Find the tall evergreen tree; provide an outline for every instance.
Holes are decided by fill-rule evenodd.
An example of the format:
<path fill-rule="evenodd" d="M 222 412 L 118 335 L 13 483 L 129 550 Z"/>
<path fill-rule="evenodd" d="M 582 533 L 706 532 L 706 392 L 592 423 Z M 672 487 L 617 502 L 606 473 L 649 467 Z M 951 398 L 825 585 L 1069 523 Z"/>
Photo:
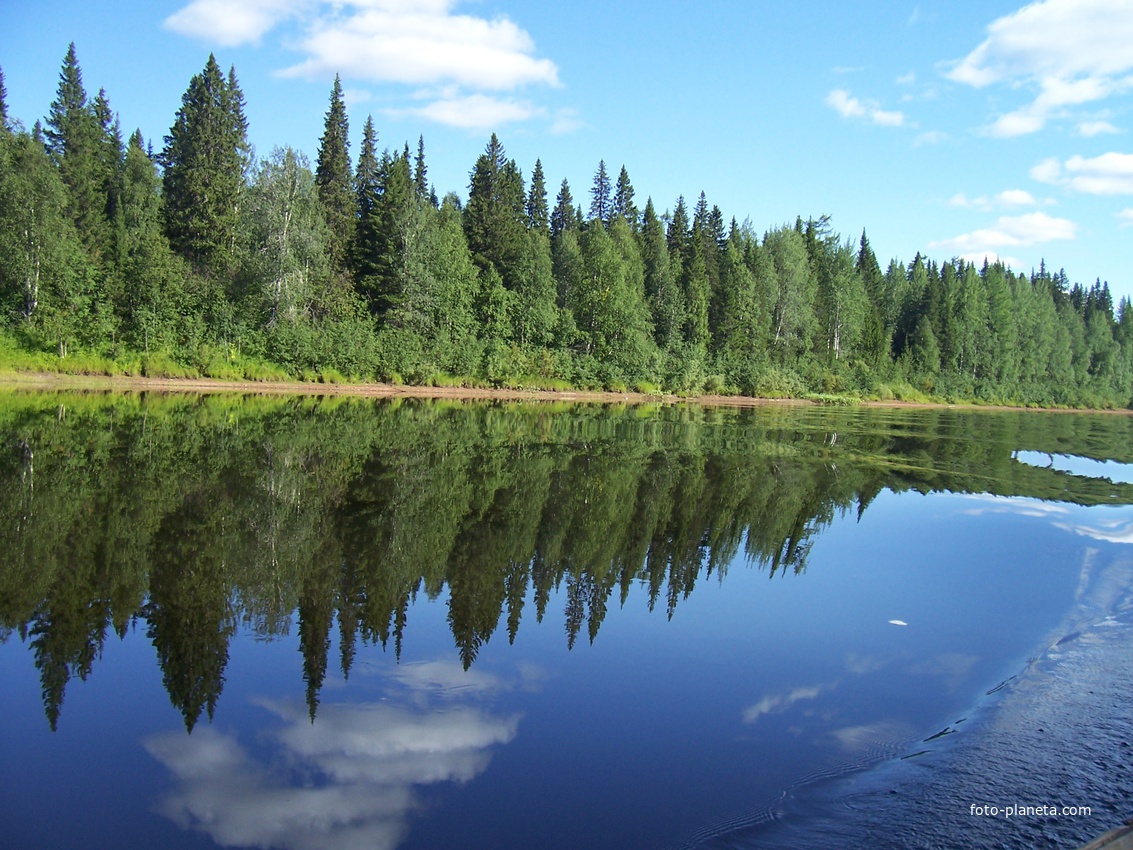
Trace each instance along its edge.
<path fill-rule="evenodd" d="M 110 120 L 109 109 L 103 93 L 97 102 L 88 101 L 73 41 L 63 61 L 56 98 L 51 105 L 45 132 L 47 147 L 67 189 L 68 212 L 88 254 L 97 261 L 112 253 L 112 234 L 107 212 L 113 203 L 108 194 L 117 177 L 114 159 L 120 157 L 121 143 L 119 138 L 115 155 L 107 155 L 107 149 L 112 143 L 108 138 Z"/>
<path fill-rule="evenodd" d="M 575 212 L 574 203 L 568 182 L 565 177 L 561 184 L 556 200 L 556 204 L 551 215 L 551 234 L 553 240 L 557 240 L 563 232 L 573 227 L 575 222 Z"/>
<path fill-rule="evenodd" d="M 7 94 L 2 66 L 0 69 L 0 134 L 10 132 L 10 128 L 8 115 Z"/>
<path fill-rule="evenodd" d="M 245 187 L 245 175 L 250 159 L 243 95 L 236 80 L 234 69 L 230 69 L 227 81 L 211 53 L 205 68 L 191 79 L 160 157 L 164 169 L 163 186 L 165 201 L 166 232 L 175 250 L 199 268 L 217 273 L 232 261 L 238 235 L 239 203 Z"/>
<path fill-rule="evenodd" d="M 423 133 L 419 136 L 413 174 L 414 187 L 418 198 L 422 200 L 429 200 L 431 195 L 428 182 Z"/>
<path fill-rule="evenodd" d="M 614 215 L 621 216 L 629 225 L 632 231 L 636 233 L 640 224 L 640 213 L 634 202 L 634 189 L 630 181 L 627 169 L 623 163 L 616 182 L 614 193 L 612 211 Z"/>
<path fill-rule="evenodd" d="M 600 160 L 598 168 L 596 172 L 591 190 L 591 201 L 589 209 L 589 220 L 608 225 L 612 209 L 612 188 L 610 179 L 605 167 L 604 160 Z"/>
<path fill-rule="evenodd" d="M 492 265 L 508 290 L 518 289 L 520 257 L 526 248 L 526 232 L 527 226 L 526 199 L 522 176 L 513 159 L 509 161 L 497 136 L 493 133 L 484 152 L 477 160 L 470 177 L 470 189 L 468 203 L 464 212 L 464 226 L 470 249 L 477 264 L 482 270 Z"/>
<path fill-rule="evenodd" d="M 377 209 L 380 198 L 380 167 L 376 149 L 377 136 L 372 117 L 368 116 L 364 125 L 360 151 L 354 180 L 357 215 L 357 223 L 352 255 L 352 261 L 357 291 L 365 297 L 372 312 L 377 310 L 378 281 L 381 259 L 378 231 L 378 214 Z"/>
<path fill-rule="evenodd" d="M 340 78 L 336 73 L 318 152 L 315 178 L 330 240 L 328 247 L 332 262 L 337 269 L 345 269 L 350 248 L 353 242 L 357 216 L 349 148 L 349 126 Z"/>
<path fill-rule="evenodd" d="M 644 282 L 645 296 L 650 308 L 656 343 L 662 349 L 668 348 L 678 340 L 683 320 L 683 303 L 672 271 L 664 227 L 650 196 L 647 200 L 642 222 L 642 251 L 644 266 Z"/>
<path fill-rule="evenodd" d="M 529 228 L 549 234 L 549 228 L 550 220 L 544 172 L 542 167 L 541 160 L 537 159 L 533 171 L 526 204 L 527 219 Z"/>

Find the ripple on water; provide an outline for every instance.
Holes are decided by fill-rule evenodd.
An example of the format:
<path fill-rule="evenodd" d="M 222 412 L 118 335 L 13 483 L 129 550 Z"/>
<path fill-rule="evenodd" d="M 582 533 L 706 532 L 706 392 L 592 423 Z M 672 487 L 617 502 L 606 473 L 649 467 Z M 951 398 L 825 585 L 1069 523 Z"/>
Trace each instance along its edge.
<path fill-rule="evenodd" d="M 1133 816 L 1133 708 L 1129 683 L 1133 681 L 1133 608 L 1130 598 L 1133 563 L 1110 564 L 1055 641 L 1017 676 L 989 692 L 984 702 L 898 757 L 872 769 L 808 783 L 787 792 L 778 804 L 694 843 L 700 848 L 1003 848 L 1019 850 L 1078 847 Z M 1005 813 L 1008 806 L 1054 808 L 1010 816 Z M 1062 807 L 1088 807 L 1089 814 L 1061 813 Z"/>

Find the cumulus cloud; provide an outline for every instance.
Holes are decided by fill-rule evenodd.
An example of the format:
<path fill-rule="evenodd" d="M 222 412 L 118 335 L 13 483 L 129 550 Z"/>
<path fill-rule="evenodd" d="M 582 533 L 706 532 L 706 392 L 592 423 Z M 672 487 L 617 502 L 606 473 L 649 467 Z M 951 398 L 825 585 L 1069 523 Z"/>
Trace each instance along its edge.
<path fill-rule="evenodd" d="M 561 86 L 555 62 L 539 56 L 532 35 L 505 15 L 489 18 L 457 11 L 464 0 L 200 0 L 195 0 L 166 19 L 165 26 L 179 33 L 227 45 L 258 43 L 264 35 L 288 21 L 294 23 L 280 40 L 303 56 L 301 60 L 279 71 L 280 76 L 325 80 L 339 73 L 347 83 L 401 87 L 392 93 L 392 99 L 428 101 L 424 106 L 391 107 L 390 112 L 417 115 L 439 123 L 478 130 L 546 115 L 546 110 L 509 94 L 530 86 L 555 88 Z M 368 94 L 353 87 L 355 103 Z"/>
<path fill-rule="evenodd" d="M 228 47 L 251 43 L 258 43 L 265 34 L 281 23 L 297 15 L 310 5 L 310 0 L 195 0 L 182 8 L 164 20 L 165 28 L 182 35 L 197 38 Z"/>
<path fill-rule="evenodd" d="M 413 3 L 402 0 L 373 0 L 346 5 L 350 13 L 317 21 L 297 46 L 308 56 L 306 60 L 283 71 L 283 75 L 322 79 L 336 72 L 352 78 L 419 85 L 455 84 L 482 90 L 510 90 L 533 83 L 559 85 L 557 68 L 551 60 L 534 57 L 535 45 L 529 34 L 509 19 L 502 17 L 491 20 L 454 13 L 455 0 L 431 0 Z"/>
<path fill-rule="evenodd" d="M 421 805 L 418 788 L 439 783 L 471 781 L 488 767 L 493 750 L 515 738 L 520 718 L 499 716 L 480 706 L 453 703 L 454 698 L 482 698 L 504 686 L 492 675 L 464 673 L 458 666 L 439 662 L 401 667 L 392 678 L 391 698 L 379 703 L 323 705 L 313 724 L 302 702 L 262 700 L 258 703 L 282 722 L 265 736 L 276 751 L 262 761 L 240 745 L 236 737 L 200 727 L 192 735 L 176 732 L 151 736 L 143 742 L 146 750 L 172 773 L 176 786 L 160 803 L 159 811 L 183 828 L 200 831 L 222 846 L 267 847 L 295 850 L 370 848 L 374 850 L 391 850 L 404 841 L 411 813 Z M 444 698 L 444 704 L 433 704 L 434 697 Z"/>
<path fill-rule="evenodd" d="M 1031 169 L 1030 176 L 1037 181 L 1063 186 L 1071 190 L 1085 194 L 1106 195 L 1133 194 L 1133 154 L 1111 152 L 1092 158 L 1072 157 L 1063 163 L 1054 158 L 1044 160 Z"/>
<path fill-rule="evenodd" d="M 1034 212 L 1016 216 L 1000 216 L 993 227 L 980 229 L 954 237 L 930 243 L 929 248 L 951 251 L 969 260 L 977 262 L 985 258 L 998 259 L 1012 265 L 1018 264 L 1014 258 L 1003 257 L 1003 249 L 1022 247 L 1059 240 L 1071 240 L 1076 237 L 1077 225 L 1068 219 L 1053 217 L 1041 212 Z"/>
<path fill-rule="evenodd" d="M 1126 208 L 1117 214 L 1121 227 L 1133 227 L 1133 208 Z"/>
<path fill-rule="evenodd" d="M 978 88 L 1001 84 L 1039 91 L 1031 102 L 996 119 L 987 130 L 992 136 L 1009 137 L 1033 133 L 1042 129 L 1051 118 L 1065 113 L 1069 108 L 1103 100 L 1133 87 L 1133 2 L 1129 0 L 1041 0 L 992 22 L 987 29 L 987 38 L 970 53 L 953 64 L 945 75 L 954 81 Z"/>
<path fill-rule="evenodd" d="M 844 118 L 861 118 L 880 126 L 897 127 L 905 124 L 905 115 L 898 111 L 889 111 L 881 109 L 877 104 L 871 101 L 864 101 L 854 97 L 846 89 L 834 89 L 830 93 L 824 101 Z"/>

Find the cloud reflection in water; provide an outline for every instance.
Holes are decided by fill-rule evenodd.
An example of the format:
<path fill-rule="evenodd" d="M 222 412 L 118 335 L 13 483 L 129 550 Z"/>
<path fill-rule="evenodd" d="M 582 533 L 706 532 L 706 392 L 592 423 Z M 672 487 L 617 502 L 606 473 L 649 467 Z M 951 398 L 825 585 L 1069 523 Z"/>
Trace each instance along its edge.
<path fill-rule="evenodd" d="M 302 701 L 258 701 L 283 723 L 267 735 L 283 757 L 268 764 L 259 761 L 232 736 L 208 728 L 186 735 L 178 731 L 153 736 L 142 742 L 149 753 L 173 773 L 177 788 L 160 802 L 158 810 L 181 827 L 201 831 L 223 846 L 313 850 L 317 848 L 391 850 L 407 835 L 410 813 L 419 806 L 415 786 L 470 781 L 488 768 L 492 747 L 510 742 L 516 735 L 520 716 L 499 717 L 480 707 L 453 704 L 457 699 L 484 695 L 502 686 L 496 678 L 480 675 L 465 679 L 458 665 L 404 665 L 394 678 L 403 705 L 391 700 L 365 704 L 325 704 L 313 724 Z M 445 699 L 439 707 L 430 701 L 439 692 Z"/>

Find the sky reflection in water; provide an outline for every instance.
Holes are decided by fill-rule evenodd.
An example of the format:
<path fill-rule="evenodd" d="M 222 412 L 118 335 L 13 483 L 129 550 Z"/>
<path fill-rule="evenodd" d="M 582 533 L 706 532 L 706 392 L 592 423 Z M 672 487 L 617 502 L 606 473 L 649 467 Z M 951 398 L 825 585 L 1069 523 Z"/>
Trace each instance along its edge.
<path fill-rule="evenodd" d="M 198 402 L 167 412 L 175 440 L 164 442 L 160 415 L 139 419 L 117 410 L 111 430 L 23 412 L 7 440 L 20 448 L 0 473 L 16 532 L 6 533 L 2 627 L 13 630 L 0 650 L 0 715 L 11 732 L 0 743 L 0 759 L 29 769 L 2 780 L 4 841 L 26 848 L 89 845 L 279 847 L 664 847 L 706 840 L 755 822 L 791 787 L 910 753 L 936 732 L 955 733 L 969 707 L 1049 642 L 1133 533 L 1126 489 L 1016 460 L 1012 453 L 1067 444 L 1075 417 L 809 411 L 568 410 L 534 416 L 524 409 L 351 406 L 306 412 L 287 402 L 265 411 L 235 407 L 218 424 Z M 127 567 L 135 539 L 151 557 L 131 584 L 129 569 L 84 571 L 76 552 L 113 550 Z M 100 610 L 122 633 L 63 619 Z M 74 443 L 98 439 L 77 482 Z M 66 607 L 78 579 L 96 600 Z M 117 516 L 134 516 L 132 536 L 112 536 Z M 129 480 L 94 484 L 99 463 Z M 69 506 L 65 493 L 77 493 L 101 521 Z M 89 668 L 81 650 L 82 628 L 95 635 Z M 63 793 L 72 801 L 65 818 L 47 816 Z M 78 530 L 92 528 L 103 542 L 86 549 Z M 1090 451 L 1096 454 L 1097 425 L 1086 419 Z M 47 528 L 68 531 L 65 543 L 49 542 Z M 39 592 L 36 569 L 55 577 Z M 994 495 L 1032 490 L 1046 499 Z"/>

